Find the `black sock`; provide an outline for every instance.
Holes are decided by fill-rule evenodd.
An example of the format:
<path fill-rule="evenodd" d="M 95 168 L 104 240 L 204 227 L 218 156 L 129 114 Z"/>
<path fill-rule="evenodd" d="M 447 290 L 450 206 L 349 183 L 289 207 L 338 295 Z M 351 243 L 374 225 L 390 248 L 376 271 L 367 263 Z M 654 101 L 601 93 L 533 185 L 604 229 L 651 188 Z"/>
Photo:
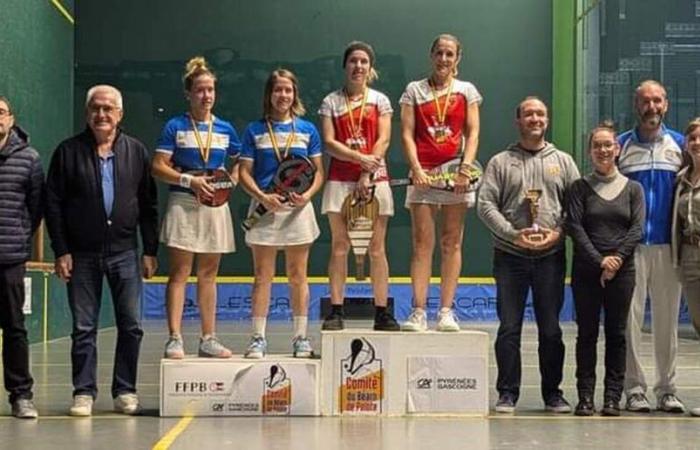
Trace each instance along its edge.
<path fill-rule="evenodd" d="M 341 305 L 337 305 L 333 304 L 332 307 L 332 311 L 331 311 L 333 314 L 344 315 L 343 307 L 342 303 Z"/>
<path fill-rule="evenodd" d="M 375 306 L 375 320 L 377 319 L 385 313 L 386 313 L 387 306 Z"/>

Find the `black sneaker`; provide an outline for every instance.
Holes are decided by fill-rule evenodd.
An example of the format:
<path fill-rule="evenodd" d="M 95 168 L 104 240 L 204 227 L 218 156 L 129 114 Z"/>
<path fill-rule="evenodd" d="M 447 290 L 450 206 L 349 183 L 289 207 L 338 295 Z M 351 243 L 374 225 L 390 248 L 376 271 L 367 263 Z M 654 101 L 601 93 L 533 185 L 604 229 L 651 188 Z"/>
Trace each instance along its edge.
<path fill-rule="evenodd" d="M 601 416 L 620 416 L 620 409 L 619 402 L 611 399 L 605 399 L 603 407 L 601 411 Z"/>
<path fill-rule="evenodd" d="M 322 330 L 331 331 L 336 331 L 344 329 L 344 317 L 341 313 L 331 312 L 324 320 L 322 326 Z"/>
<path fill-rule="evenodd" d="M 495 407 L 495 411 L 499 413 L 514 413 L 516 404 L 516 400 L 514 395 L 509 393 L 505 393 L 500 395 Z"/>
<path fill-rule="evenodd" d="M 571 407 L 569 403 L 560 394 L 552 397 L 548 399 L 545 403 L 545 411 L 549 412 L 560 413 L 571 413 Z"/>
<path fill-rule="evenodd" d="M 396 320 L 391 314 L 387 312 L 384 312 L 375 317 L 374 323 L 374 327 L 373 327 L 375 331 L 400 331 L 400 326 Z"/>
<path fill-rule="evenodd" d="M 577 416 L 591 416 L 594 414 L 595 410 L 594 404 L 592 396 L 584 395 L 580 397 L 579 402 L 576 407 L 574 413 Z"/>

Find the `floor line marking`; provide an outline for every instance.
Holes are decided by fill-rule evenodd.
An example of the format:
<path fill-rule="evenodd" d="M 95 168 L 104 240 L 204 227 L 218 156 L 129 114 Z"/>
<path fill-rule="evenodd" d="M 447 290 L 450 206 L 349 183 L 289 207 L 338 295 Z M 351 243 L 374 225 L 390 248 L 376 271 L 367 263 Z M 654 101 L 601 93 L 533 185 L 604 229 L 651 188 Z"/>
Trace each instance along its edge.
<path fill-rule="evenodd" d="M 152 450 L 167 450 L 182 432 L 189 426 L 192 421 L 194 417 L 192 416 L 185 416 L 179 420 L 177 424 L 172 428 L 153 446 Z"/>
<path fill-rule="evenodd" d="M 75 24 L 75 21 L 71 14 L 69 13 L 65 7 L 61 4 L 59 0 L 50 0 L 51 2 L 62 15 L 73 25 Z"/>

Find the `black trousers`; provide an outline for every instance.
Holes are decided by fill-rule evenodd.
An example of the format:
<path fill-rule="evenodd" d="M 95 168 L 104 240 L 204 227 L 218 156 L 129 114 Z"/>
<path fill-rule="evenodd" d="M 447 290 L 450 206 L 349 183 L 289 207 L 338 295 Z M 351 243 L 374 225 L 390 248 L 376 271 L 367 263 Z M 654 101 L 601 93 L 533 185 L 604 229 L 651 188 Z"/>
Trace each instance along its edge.
<path fill-rule="evenodd" d="M 9 265 L 0 265 L 0 327 L 3 333 L 2 356 L 5 388 L 9 393 L 9 399 L 11 403 L 19 399 L 31 399 L 33 382 L 29 369 L 29 351 L 27 333 L 24 323 L 24 315 L 22 310 L 25 295 L 24 282 L 25 268 L 24 263 Z"/>
<path fill-rule="evenodd" d="M 622 392 L 626 367 L 626 343 L 625 332 L 630 305 L 635 283 L 634 259 L 627 261 L 612 280 L 607 281 L 604 288 L 600 283 L 601 269 L 586 262 L 574 258 L 572 274 L 572 285 L 578 329 L 576 345 L 576 370 L 578 396 L 593 396 L 595 391 L 597 354 L 596 349 L 599 332 L 601 311 L 604 311 L 605 358 L 604 398 L 620 402 Z"/>

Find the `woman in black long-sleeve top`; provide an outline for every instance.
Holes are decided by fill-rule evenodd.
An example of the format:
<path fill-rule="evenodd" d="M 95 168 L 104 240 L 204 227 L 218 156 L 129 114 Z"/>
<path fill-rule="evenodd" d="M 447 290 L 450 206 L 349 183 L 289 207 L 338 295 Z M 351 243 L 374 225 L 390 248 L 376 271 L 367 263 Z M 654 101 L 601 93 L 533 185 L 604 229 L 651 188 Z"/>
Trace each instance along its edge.
<path fill-rule="evenodd" d="M 576 348 L 578 403 L 574 414 L 581 416 L 591 416 L 595 411 L 593 399 L 596 377 L 596 353 L 601 307 L 605 313 L 605 367 L 603 415 L 619 415 L 619 404 L 623 388 L 626 350 L 625 329 L 635 281 L 634 249 L 642 237 L 642 225 L 645 214 L 643 191 L 641 185 L 617 172 L 615 161 L 620 150 L 612 123 L 603 123 L 590 132 L 589 151 L 594 171 L 578 180 L 571 186 L 568 197 L 567 232 L 575 242 L 572 283 L 578 329 Z"/>

